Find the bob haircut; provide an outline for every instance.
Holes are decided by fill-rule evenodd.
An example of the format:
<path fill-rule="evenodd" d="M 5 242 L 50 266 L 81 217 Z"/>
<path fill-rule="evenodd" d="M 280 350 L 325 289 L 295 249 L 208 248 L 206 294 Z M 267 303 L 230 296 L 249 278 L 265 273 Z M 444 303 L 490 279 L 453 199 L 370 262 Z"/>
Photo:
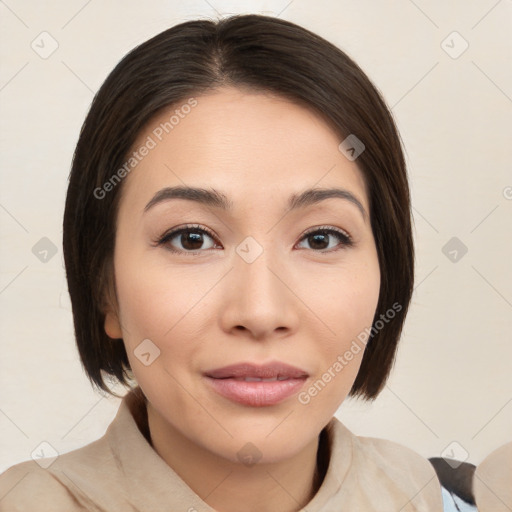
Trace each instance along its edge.
<path fill-rule="evenodd" d="M 67 193 L 63 223 L 63 249 L 77 345 L 82 364 L 92 385 L 115 396 L 104 378 L 128 386 L 131 371 L 123 340 L 109 338 L 104 329 L 105 312 L 110 305 L 116 312 L 117 302 L 113 264 L 117 214 L 122 188 L 122 181 L 106 193 L 104 186 L 126 162 L 137 137 L 153 118 L 166 109 L 185 103 L 191 96 L 211 92 L 223 86 L 233 86 L 242 90 L 277 94 L 319 114 L 340 137 L 340 142 L 353 133 L 364 145 L 364 150 L 357 158 L 357 165 L 363 175 L 369 199 L 370 221 L 378 255 L 381 277 L 378 304 L 360 368 L 349 395 L 373 400 L 384 387 L 394 361 L 397 347 L 413 291 L 414 255 L 410 198 L 406 168 L 399 135 L 390 111 L 376 88 L 355 62 L 333 44 L 306 29 L 284 20 L 267 16 L 251 14 L 233 16 L 216 21 L 197 20 L 181 23 L 157 35 L 130 51 L 115 67 L 96 94 L 81 130 L 74 154 Z M 373 327 L 394 303 L 397 311 L 394 318 L 381 329 Z"/>

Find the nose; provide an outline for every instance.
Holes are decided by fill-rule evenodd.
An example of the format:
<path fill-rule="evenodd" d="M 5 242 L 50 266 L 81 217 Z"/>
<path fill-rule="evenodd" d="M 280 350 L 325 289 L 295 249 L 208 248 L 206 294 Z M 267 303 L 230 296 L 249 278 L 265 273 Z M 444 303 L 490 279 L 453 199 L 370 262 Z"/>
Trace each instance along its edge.
<path fill-rule="evenodd" d="M 238 255 L 234 256 L 233 268 L 225 280 L 222 292 L 221 317 L 221 327 L 230 334 L 242 335 L 248 338 L 261 341 L 286 337 L 296 331 L 299 321 L 300 307 L 301 303 L 293 289 L 294 285 L 292 276 L 277 259 L 264 250 L 261 255 L 252 262 L 248 262 Z"/>

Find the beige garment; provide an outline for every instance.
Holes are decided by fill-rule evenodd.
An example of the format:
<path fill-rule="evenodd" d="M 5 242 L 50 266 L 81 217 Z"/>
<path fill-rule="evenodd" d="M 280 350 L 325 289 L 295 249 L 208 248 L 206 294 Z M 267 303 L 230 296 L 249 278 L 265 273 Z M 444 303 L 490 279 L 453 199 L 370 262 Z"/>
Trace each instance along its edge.
<path fill-rule="evenodd" d="M 473 479 L 473 487 L 476 505 L 479 512 L 512 512 L 512 441 L 502 446 L 494 451 L 483 460 L 476 468 Z"/>
<path fill-rule="evenodd" d="M 156 452 L 148 441 L 147 414 L 143 395 L 138 387 L 123 398 L 116 416 L 103 437 L 83 447 L 61 455 L 45 470 L 33 460 L 16 464 L 0 475 L 0 512 L 74 512 L 83 510 L 109 512 L 215 512 L 212 508 L 199 497 Z M 442 498 L 440 485 L 433 468 L 428 461 L 412 450 L 391 441 L 355 436 L 338 419 L 333 418 L 329 424 L 328 434 L 329 464 L 323 481 L 317 493 L 302 511 L 307 512 L 372 512 L 442 512 Z"/>

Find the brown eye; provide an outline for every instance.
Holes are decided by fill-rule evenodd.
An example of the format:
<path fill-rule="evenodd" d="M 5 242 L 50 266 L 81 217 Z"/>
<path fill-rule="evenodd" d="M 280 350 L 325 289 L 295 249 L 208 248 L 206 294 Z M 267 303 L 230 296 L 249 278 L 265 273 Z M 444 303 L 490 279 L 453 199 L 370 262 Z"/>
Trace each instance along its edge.
<path fill-rule="evenodd" d="M 305 234 L 301 240 L 304 240 L 308 242 L 311 249 L 317 252 L 333 252 L 342 248 L 352 246 L 353 244 L 352 240 L 348 234 L 340 230 L 332 228 L 320 228 Z M 338 241 L 338 243 L 333 245 L 330 243 L 333 239 Z"/>
<path fill-rule="evenodd" d="M 196 254 L 201 251 L 211 249 L 214 244 L 211 244 L 210 247 L 204 247 L 205 242 L 209 239 L 213 239 L 213 235 L 204 229 L 196 226 L 192 226 L 173 230 L 163 235 L 158 241 L 158 245 L 165 245 L 171 252 Z"/>
<path fill-rule="evenodd" d="M 174 253 L 196 255 L 202 252 L 213 249 L 215 245 L 214 241 L 215 239 L 214 235 L 207 230 L 198 226 L 189 226 L 178 228 L 166 233 L 158 240 L 157 245 L 163 245 Z M 307 242 L 311 250 L 321 253 L 331 253 L 344 248 L 352 246 L 353 242 L 348 233 L 332 227 L 322 227 L 310 231 L 303 236 L 301 240 Z M 209 239 L 213 242 L 205 248 L 204 245 Z"/>

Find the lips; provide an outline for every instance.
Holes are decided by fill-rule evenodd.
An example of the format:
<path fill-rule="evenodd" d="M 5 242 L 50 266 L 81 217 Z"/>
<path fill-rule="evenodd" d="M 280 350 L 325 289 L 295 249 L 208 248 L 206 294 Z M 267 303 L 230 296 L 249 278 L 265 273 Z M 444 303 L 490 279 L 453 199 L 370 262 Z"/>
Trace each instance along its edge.
<path fill-rule="evenodd" d="M 241 363 L 207 371 L 205 375 L 206 382 L 214 391 L 230 401 L 249 406 L 256 407 L 275 405 L 295 394 L 301 389 L 309 376 L 307 372 L 299 368 L 284 363 L 277 362 L 264 365 L 257 365 L 250 363 Z"/>
<path fill-rule="evenodd" d="M 209 377 L 219 379 L 231 378 L 250 381 L 249 379 L 253 379 L 253 381 L 264 380 L 272 381 L 279 380 L 285 380 L 291 378 L 299 378 L 308 377 L 308 373 L 300 368 L 279 362 L 263 365 L 258 365 L 250 363 L 245 363 L 235 364 L 221 368 L 208 371 L 204 373 Z"/>

